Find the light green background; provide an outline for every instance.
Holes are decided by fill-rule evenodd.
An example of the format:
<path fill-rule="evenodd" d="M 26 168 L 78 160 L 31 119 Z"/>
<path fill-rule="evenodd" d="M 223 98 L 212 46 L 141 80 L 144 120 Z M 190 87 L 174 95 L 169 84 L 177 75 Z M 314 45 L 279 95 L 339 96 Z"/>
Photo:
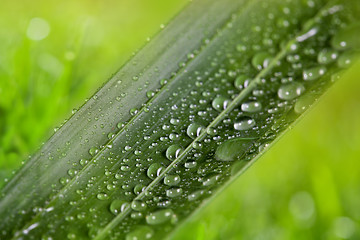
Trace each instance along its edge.
<path fill-rule="evenodd" d="M 49 0 L 17 1 L 3 0 L 0 9 L 0 186 L 30 153 L 33 153 L 52 133 L 55 128 L 78 107 L 131 56 L 132 52 L 139 48 L 160 29 L 160 24 L 165 23 L 187 3 L 183 0 L 117 0 L 97 0 L 57 1 Z M 253 166 L 179 230 L 173 239 L 262 239 L 360 239 L 360 93 L 360 62 L 338 82 L 305 117 Z M 41 41 L 32 41 L 28 23 L 35 17 L 43 18 L 50 27 L 49 35 Z"/>

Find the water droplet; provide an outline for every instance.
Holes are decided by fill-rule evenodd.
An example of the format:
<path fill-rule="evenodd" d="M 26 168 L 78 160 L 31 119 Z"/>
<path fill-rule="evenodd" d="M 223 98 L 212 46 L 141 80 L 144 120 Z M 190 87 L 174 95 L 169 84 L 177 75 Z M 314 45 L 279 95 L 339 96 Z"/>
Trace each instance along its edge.
<path fill-rule="evenodd" d="M 145 240 L 150 239 L 152 238 L 154 234 L 154 230 L 152 229 L 148 226 L 138 226 L 136 229 L 127 234 L 125 239 L 128 240 Z"/>
<path fill-rule="evenodd" d="M 131 204 L 131 208 L 135 211 L 144 211 L 147 207 L 146 203 L 142 202 L 143 201 L 134 200 Z"/>
<path fill-rule="evenodd" d="M 267 52 L 261 52 L 254 55 L 254 57 L 252 59 L 252 64 L 256 69 L 260 70 L 264 68 L 268 67 L 268 66 L 273 58 L 273 56 Z"/>
<path fill-rule="evenodd" d="M 316 67 L 309 69 L 303 71 L 303 79 L 306 81 L 310 81 L 315 80 L 319 78 L 325 74 L 327 70 L 326 67 L 322 66 L 317 66 L 319 67 Z"/>
<path fill-rule="evenodd" d="M 113 201 L 112 202 L 110 205 L 110 209 L 109 207 L 111 214 L 112 212 L 115 216 L 116 215 L 123 211 L 127 208 L 128 208 L 130 204 L 128 202 L 121 200 L 117 199 Z"/>
<path fill-rule="evenodd" d="M 217 134 L 217 130 L 215 128 L 211 127 L 207 128 L 207 134 L 210 134 L 208 135 L 213 136 Z"/>
<path fill-rule="evenodd" d="M 255 120 L 249 117 L 244 117 L 240 119 L 234 123 L 234 129 L 237 130 L 248 130 L 254 127 L 256 124 Z"/>
<path fill-rule="evenodd" d="M 246 75 L 241 75 L 237 77 L 234 82 L 234 86 L 238 89 L 240 90 L 243 89 L 244 86 L 246 82 L 252 81 L 251 80 L 251 78 Z"/>
<path fill-rule="evenodd" d="M 173 198 L 177 197 L 181 195 L 183 191 L 182 188 L 172 188 L 167 190 L 166 189 L 166 193 L 167 197 Z"/>
<path fill-rule="evenodd" d="M 148 214 L 146 217 L 146 222 L 151 225 L 156 225 L 165 223 L 171 220 L 171 219 L 174 215 L 174 213 L 172 209 L 163 209 L 165 210 L 161 210 Z"/>
<path fill-rule="evenodd" d="M 161 164 L 157 163 L 152 163 L 154 164 L 151 164 L 147 171 L 147 176 L 151 179 L 153 180 L 154 179 L 161 174 L 162 170 L 163 170 L 163 166 Z"/>
<path fill-rule="evenodd" d="M 248 102 L 244 103 L 241 105 L 241 109 L 242 111 L 252 113 L 261 111 L 262 107 L 262 104 L 261 103 L 256 101 L 251 101 L 253 102 Z"/>
<path fill-rule="evenodd" d="M 175 140 L 179 140 L 180 139 L 180 135 L 177 133 L 172 133 L 169 135 L 169 139 L 175 141 Z"/>
<path fill-rule="evenodd" d="M 187 160 L 189 161 L 185 162 L 184 166 L 186 167 L 184 168 L 190 168 L 188 169 L 195 168 L 197 166 L 197 162 L 193 160 Z"/>
<path fill-rule="evenodd" d="M 345 28 L 339 31 L 335 34 L 331 40 L 331 46 L 337 50 L 344 50 L 352 48 L 360 48 L 359 36 L 360 28 L 360 23 L 359 25 L 358 23 L 351 26 Z"/>
<path fill-rule="evenodd" d="M 168 149 L 166 151 L 166 157 L 170 160 L 172 161 L 176 159 L 181 153 L 183 149 L 182 148 L 182 147 L 176 144 L 169 146 Z"/>
<path fill-rule="evenodd" d="M 211 175 L 213 176 L 209 176 L 205 178 L 203 182 L 203 186 L 204 186 L 208 187 L 213 185 L 220 179 L 221 175 Z"/>
<path fill-rule="evenodd" d="M 200 198 L 205 192 L 204 190 L 199 190 L 197 191 L 196 191 L 188 195 L 188 200 L 190 201 L 194 201 Z"/>
<path fill-rule="evenodd" d="M 204 128 L 205 127 L 197 123 L 192 123 L 188 126 L 187 130 L 187 134 L 190 138 L 194 139 L 200 135 Z"/>
<path fill-rule="evenodd" d="M 236 50 L 240 52 L 245 52 L 247 48 L 246 47 L 246 46 L 242 44 L 238 44 L 236 47 Z"/>
<path fill-rule="evenodd" d="M 338 53 L 337 51 L 331 49 L 327 49 L 322 51 L 318 54 L 318 63 L 323 64 L 328 64 L 333 62 L 337 59 L 339 54 Z"/>
<path fill-rule="evenodd" d="M 143 214 L 140 212 L 132 212 L 130 216 L 132 219 L 139 219 L 143 218 Z"/>
<path fill-rule="evenodd" d="M 356 53 L 349 51 L 345 52 L 338 58 L 337 65 L 341 68 L 348 68 L 352 64 L 355 59 L 357 55 Z"/>
<path fill-rule="evenodd" d="M 134 188 L 134 193 L 138 195 L 143 191 L 146 186 L 142 184 L 137 184 Z"/>
<path fill-rule="evenodd" d="M 130 109 L 130 114 L 131 116 L 135 116 L 138 112 L 139 111 L 135 108 L 131 108 L 133 109 Z"/>
<path fill-rule="evenodd" d="M 307 95 L 302 96 L 298 99 L 297 100 L 294 106 L 294 111 L 298 114 L 300 114 L 306 111 L 311 104 L 315 101 L 315 96 L 311 94 L 307 94 Z"/>
<path fill-rule="evenodd" d="M 193 142 L 192 147 L 195 149 L 201 149 L 203 146 L 204 145 L 200 142 L 198 141 L 194 141 L 196 142 Z"/>
<path fill-rule="evenodd" d="M 180 124 L 180 120 L 178 119 L 172 118 L 171 120 L 170 118 L 170 123 L 174 125 L 179 125 Z"/>
<path fill-rule="evenodd" d="M 280 99 L 287 100 L 291 100 L 296 98 L 303 94 L 304 90 L 305 92 L 305 86 L 304 88 L 303 84 L 296 82 L 290 82 L 292 83 L 285 84 L 281 86 L 280 87 L 278 90 L 278 96 Z"/>
<path fill-rule="evenodd" d="M 168 185 L 169 186 L 175 186 L 179 184 L 181 180 L 180 176 L 177 174 L 173 174 L 175 175 L 166 175 L 164 179 L 164 184 Z"/>
<path fill-rule="evenodd" d="M 99 193 L 98 195 L 97 193 L 97 198 L 100 200 L 105 200 L 109 199 L 109 196 L 105 193 Z"/>
<path fill-rule="evenodd" d="M 220 96 L 218 97 L 217 97 L 213 100 L 212 105 L 213 108 L 218 111 L 221 112 L 225 109 L 226 109 L 228 105 L 230 102 L 230 100 L 224 97 Z"/>
<path fill-rule="evenodd" d="M 155 97 L 155 92 L 151 91 L 148 91 L 146 94 L 146 95 L 149 99 L 153 97 L 154 95 Z"/>
<path fill-rule="evenodd" d="M 99 149 L 95 147 L 93 147 L 89 149 L 89 154 L 92 156 L 94 156 L 98 153 Z"/>
<path fill-rule="evenodd" d="M 256 139 L 254 138 L 236 138 L 234 139 L 228 140 L 221 144 L 216 150 L 215 154 L 215 158 L 220 161 L 233 161 L 237 159 L 240 159 L 254 144 Z"/>

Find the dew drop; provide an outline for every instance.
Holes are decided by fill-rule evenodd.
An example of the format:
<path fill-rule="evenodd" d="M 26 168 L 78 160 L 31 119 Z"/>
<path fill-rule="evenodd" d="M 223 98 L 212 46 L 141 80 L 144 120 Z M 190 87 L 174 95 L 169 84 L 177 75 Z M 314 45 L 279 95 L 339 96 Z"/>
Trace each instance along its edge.
<path fill-rule="evenodd" d="M 305 92 L 305 86 L 304 88 L 303 84 L 296 82 L 290 82 L 292 83 L 285 84 L 281 86 L 280 87 L 278 90 L 278 96 L 280 99 L 287 100 L 291 100 L 296 98 L 303 94 L 304 90 Z"/>
<path fill-rule="evenodd" d="M 140 212 L 135 212 L 131 213 L 130 217 L 133 219 L 139 219 L 143 218 L 143 214 Z"/>
<path fill-rule="evenodd" d="M 354 62 L 356 55 L 354 52 L 348 51 L 342 54 L 337 61 L 337 65 L 341 68 L 346 68 L 350 67 L 350 65 Z"/>
<path fill-rule="evenodd" d="M 95 147 L 93 147 L 89 149 L 89 154 L 92 156 L 94 156 L 98 153 L 99 149 Z"/>
<path fill-rule="evenodd" d="M 188 126 L 187 130 L 187 134 L 190 138 L 194 139 L 200 135 L 204 128 L 205 127 L 200 124 L 196 123 L 192 123 Z"/>
<path fill-rule="evenodd" d="M 300 114 L 306 111 L 311 105 L 315 100 L 315 96 L 311 94 L 307 94 L 307 95 L 302 96 L 298 99 L 297 100 L 294 106 L 294 111 L 298 114 Z"/>
<path fill-rule="evenodd" d="M 196 191 L 188 195 L 188 200 L 190 201 L 194 201 L 200 198 L 205 192 L 204 190 L 199 190 L 197 191 Z"/>
<path fill-rule="evenodd" d="M 326 67 L 322 66 L 317 66 L 319 67 L 316 67 L 309 69 L 303 71 L 303 79 L 306 81 L 311 81 L 315 80 L 319 78 L 325 74 L 327 70 Z"/>
<path fill-rule="evenodd" d="M 128 240 L 145 240 L 150 239 L 152 238 L 154 234 L 154 230 L 148 226 L 138 226 L 136 229 L 127 234 L 125 239 Z"/>
<path fill-rule="evenodd" d="M 241 75 L 237 77 L 234 82 L 234 86 L 238 89 L 240 90 L 243 89 L 245 83 L 251 81 L 251 78 L 246 75 Z"/>
<path fill-rule="evenodd" d="M 183 192 L 182 188 L 172 188 L 167 190 L 166 191 L 166 196 L 172 198 L 179 197 Z"/>
<path fill-rule="evenodd" d="M 212 107 L 216 110 L 220 112 L 221 112 L 225 109 L 226 109 L 228 105 L 230 102 L 230 100 L 224 97 L 220 96 L 218 97 L 216 97 L 212 102 Z"/>
<path fill-rule="evenodd" d="M 249 117 L 244 117 L 240 119 L 234 123 L 234 129 L 237 130 L 248 130 L 254 127 L 256 124 L 255 120 Z"/>
<path fill-rule="evenodd" d="M 360 48 L 359 36 L 360 28 L 360 24 L 356 24 L 352 25 L 341 30 L 336 33 L 331 40 L 331 46 L 337 50 L 344 50 L 352 48 Z"/>
<path fill-rule="evenodd" d="M 109 199 L 109 196 L 105 193 L 99 193 L 98 195 L 97 193 L 97 198 L 100 200 L 105 200 Z"/>
<path fill-rule="evenodd" d="M 173 125 L 179 125 L 180 124 L 180 120 L 178 119 L 172 118 L 171 120 L 170 118 L 170 123 Z"/>
<path fill-rule="evenodd" d="M 117 199 L 113 201 L 112 201 L 109 208 L 111 213 L 114 213 L 112 214 L 116 215 L 123 211 L 127 208 L 128 208 L 130 204 L 128 202 L 121 200 Z"/>
<path fill-rule="evenodd" d="M 146 216 L 146 222 L 150 225 L 156 225 L 165 223 L 171 220 L 171 219 L 174 215 L 174 213 L 172 209 L 163 209 L 165 210 L 161 210 L 154 212 L 151 213 Z"/>
<path fill-rule="evenodd" d="M 207 132 L 206 130 L 207 134 L 209 134 L 211 136 L 213 136 L 217 134 L 217 130 L 215 128 L 211 127 L 207 128 Z"/>
<path fill-rule="evenodd" d="M 337 59 L 339 54 L 338 53 L 337 51 L 331 49 L 327 49 L 322 51 L 318 54 L 318 63 L 323 64 L 328 64 L 333 62 Z"/>
<path fill-rule="evenodd" d="M 213 185 L 220 179 L 221 175 L 215 175 L 213 176 L 209 176 L 205 178 L 203 182 L 203 186 L 208 187 Z"/>
<path fill-rule="evenodd" d="M 143 191 L 146 186 L 142 184 L 137 184 L 134 188 L 134 193 L 138 195 L 142 192 L 143 192 Z"/>
<path fill-rule="evenodd" d="M 154 164 L 151 164 L 147 171 L 147 176 L 151 179 L 153 180 L 154 179 L 161 174 L 162 170 L 163 170 L 163 166 L 161 164 L 157 163 L 152 163 Z"/>
<path fill-rule="evenodd" d="M 164 184 L 168 185 L 169 186 L 175 186 L 179 184 L 181 180 L 180 176 L 177 174 L 173 174 L 175 175 L 166 175 L 164 179 Z"/>
<path fill-rule="evenodd" d="M 242 111 L 252 113 L 261 111 L 262 107 L 262 104 L 261 103 L 256 101 L 251 101 L 253 102 L 248 102 L 244 103 L 241 105 L 241 109 Z"/>
<path fill-rule="evenodd" d="M 169 135 L 169 139 L 175 141 L 175 140 L 179 140 L 180 139 L 180 135 L 177 133 L 172 133 Z"/>
<path fill-rule="evenodd" d="M 131 208 L 135 211 L 144 211 L 147 207 L 146 203 L 143 202 L 138 200 L 134 200 L 131 204 Z"/>
<path fill-rule="evenodd" d="M 253 67 L 254 67 L 259 70 L 263 69 L 264 68 L 268 67 L 268 66 L 273 58 L 273 56 L 267 52 L 260 52 L 253 56 L 252 61 L 251 60 Z"/>
<path fill-rule="evenodd" d="M 181 153 L 183 149 L 182 148 L 182 147 L 176 144 L 169 146 L 168 149 L 166 151 L 166 157 L 170 160 L 172 161 L 176 159 Z"/>
<path fill-rule="evenodd" d="M 216 150 L 215 154 L 215 158 L 219 161 L 233 161 L 242 157 L 254 144 L 256 139 L 254 138 L 237 138 L 229 140 L 228 140 L 221 144 Z"/>
<path fill-rule="evenodd" d="M 194 168 L 197 166 L 197 162 L 193 160 L 187 160 L 189 161 L 185 162 L 184 167 L 189 169 Z"/>

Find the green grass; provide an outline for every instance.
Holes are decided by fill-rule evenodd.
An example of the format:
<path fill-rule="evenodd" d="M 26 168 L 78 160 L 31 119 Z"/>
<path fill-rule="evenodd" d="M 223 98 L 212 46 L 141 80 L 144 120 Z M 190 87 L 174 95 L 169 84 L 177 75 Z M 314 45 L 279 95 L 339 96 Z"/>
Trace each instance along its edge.
<path fill-rule="evenodd" d="M 93 5 L 86 1 L 66 1 L 60 2 L 40 0 L 20 3 L 6 0 L 0 10 L 0 134 L 0 176 L 1 180 L 9 176 L 11 172 L 51 134 L 54 127 L 59 125 L 64 118 L 70 116 L 72 109 L 80 106 L 85 98 L 91 95 L 102 82 L 118 69 L 121 64 L 150 36 L 158 30 L 161 23 L 165 23 L 184 5 L 186 1 L 148 1 L 144 0 L 130 1 L 96 1 Z M 359 81 L 360 71 L 355 69 L 348 76 L 335 85 L 320 103 L 288 134 L 277 144 L 252 168 L 228 188 L 194 218 L 176 235 L 175 239 L 355 239 L 360 238 L 359 226 L 360 222 L 360 192 L 358 185 L 360 174 L 360 134 Z M 46 18 L 51 27 L 50 36 L 39 42 L 30 41 L 25 35 L 29 20 L 34 17 Z M 297 208 L 311 210 L 312 202 L 314 205 L 309 218 L 300 219 L 295 213 Z"/>

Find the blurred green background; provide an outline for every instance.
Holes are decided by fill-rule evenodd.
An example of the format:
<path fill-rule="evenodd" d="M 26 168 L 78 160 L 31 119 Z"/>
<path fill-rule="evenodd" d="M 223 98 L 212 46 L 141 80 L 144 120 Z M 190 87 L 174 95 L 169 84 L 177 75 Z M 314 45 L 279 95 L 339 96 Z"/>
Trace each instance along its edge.
<path fill-rule="evenodd" d="M 160 29 L 160 25 L 168 21 L 188 2 L 184 0 L 96 0 L 58 1 L 48 0 L 18 1 L 2 0 L 0 10 L 0 186 L 10 177 L 12 172 L 52 134 L 54 128 L 71 115 L 72 109 L 77 108 L 139 48 Z M 360 93 L 360 61 L 340 80 L 302 120 L 242 176 L 235 181 L 189 221 L 180 228 L 173 238 L 177 240 L 228 239 L 254 239 L 258 240 L 277 239 L 360 239 Z"/>

